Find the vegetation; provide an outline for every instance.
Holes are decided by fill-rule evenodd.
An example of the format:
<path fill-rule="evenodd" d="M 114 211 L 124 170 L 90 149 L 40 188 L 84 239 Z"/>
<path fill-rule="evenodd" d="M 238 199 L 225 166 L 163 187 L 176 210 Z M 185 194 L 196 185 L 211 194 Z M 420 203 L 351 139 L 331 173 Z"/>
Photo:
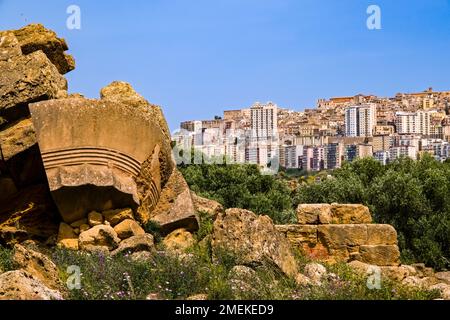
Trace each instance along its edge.
<path fill-rule="evenodd" d="M 284 276 L 276 269 L 266 266 L 256 269 L 256 280 L 249 284 L 245 282 L 233 283 L 228 278 L 229 272 L 234 265 L 235 258 L 225 253 L 221 253 L 213 260 L 207 247 L 197 246 L 188 253 L 182 256 L 177 256 L 160 253 L 156 254 L 152 260 L 144 262 L 135 261 L 128 255 L 113 257 L 62 250 L 57 250 L 54 254 L 54 259 L 61 271 L 64 281 L 69 275 L 64 272 L 69 265 L 78 265 L 82 271 L 81 289 L 68 291 L 69 299 L 86 300 L 110 300 L 145 299 L 150 293 L 162 299 L 184 299 L 192 295 L 202 293 L 208 295 L 208 299 L 248 299 L 252 300 L 305 299 L 347 299 L 351 300 L 374 299 L 431 299 L 439 297 L 436 292 L 407 288 L 392 282 L 383 282 L 380 290 L 368 289 L 365 277 L 357 276 L 346 264 L 327 266 L 333 276 L 323 281 L 323 286 L 305 287 L 297 285 L 294 280 Z M 300 258 L 299 263 L 307 263 Z"/>
<path fill-rule="evenodd" d="M 333 171 L 332 178 L 324 179 L 317 183 L 308 183 L 300 185 L 294 204 L 303 203 L 332 202 L 349 203 L 362 203 L 370 207 L 374 220 L 378 223 L 385 223 L 393 225 L 398 232 L 399 244 L 402 254 L 402 260 L 407 263 L 416 262 L 423 262 L 437 269 L 443 269 L 450 268 L 450 163 L 441 163 L 428 156 L 418 161 L 414 161 L 408 158 L 399 159 L 384 167 L 373 159 L 367 158 L 344 164 L 343 168 Z"/>
<path fill-rule="evenodd" d="M 241 208 L 250 210 L 258 214 L 265 214 L 269 216 L 278 224 L 293 222 L 295 214 L 292 201 L 292 192 L 284 182 L 269 175 L 262 175 L 256 165 L 218 164 L 194 164 L 196 165 L 181 166 L 180 169 L 192 190 L 201 196 L 215 200 L 222 204 L 226 208 Z"/>
<path fill-rule="evenodd" d="M 0 245 L 0 274 L 3 270 L 3 272 L 6 272 L 14 269 L 14 264 L 12 260 L 12 250 L 5 248 Z"/>
<path fill-rule="evenodd" d="M 196 294 L 206 294 L 208 299 L 223 300 L 245 299 L 252 300 L 360 300 L 403 299 L 426 300 L 438 298 L 439 292 L 406 287 L 398 283 L 382 280 L 381 289 L 368 289 L 366 278 L 357 274 L 345 264 L 325 265 L 330 275 L 323 280 L 321 286 L 300 286 L 292 278 L 288 278 L 271 264 L 255 267 L 255 278 L 250 281 L 245 278 L 236 282 L 230 281 L 230 271 L 236 264 L 236 257 L 225 251 L 216 253 L 213 260 L 210 246 L 200 242 L 185 253 L 177 255 L 159 251 L 146 260 L 138 260 L 131 255 L 105 256 L 105 255 L 55 248 L 49 255 L 58 267 L 61 280 L 65 283 L 73 274 L 68 272 L 70 266 L 78 266 L 81 271 L 81 287 L 65 291 L 65 299 L 82 300 L 137 300 L 146 299 L 150 294 L 153 298 L 164 299 L 184 299 Z M 0 247 L 0 269 L 6 272 L 15 268 L 12 259 L 13 250 Z M 310 261 L 300 254 L 295 254 L 300 271 Z"/>
<path fill-rule="evenodd" d="M 357 160 L 351 163 L 345 163 L 342 168 L 329 172 L 322 172 L 315 175 L 297 177 L 298 173 L 281 171 L 278 176 L 262 175 L 255 165 L 200 164 L 179 166 L 192 190 L 201 196 L 219 201 L 226 208 L 236 207 L 250 210 L 259 214 L 268 214 L 277 224 L 295 223 L 295 209 L 299 203 L 361 203 L 370 207 L 375 222 L 392 224 L 398 232 L 399 243 L 403 263 L 423 262 L 437 270 L 450 269 L 450 162 L 441 163 L 426 155 L 419 161 L 414 161 L 408 158 L 399 159 L 385 166 L 370 158 Z M 296 181 L 299 186 L 296 190 L 290 190 L 288 182 Z"/>

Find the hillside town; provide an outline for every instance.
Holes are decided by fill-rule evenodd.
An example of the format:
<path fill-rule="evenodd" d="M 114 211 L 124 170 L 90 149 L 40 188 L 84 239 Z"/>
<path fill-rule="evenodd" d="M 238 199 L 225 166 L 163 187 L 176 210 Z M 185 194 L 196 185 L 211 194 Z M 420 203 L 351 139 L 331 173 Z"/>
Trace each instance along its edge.
<path fill-rule="evenodd" d="M 217 116 L 211 120 L 196 120 L 182 122 L 179 130 L 172 135 L 172 139 L 179 149 L 201 151 L 207 158 L 222 162 L 224 157 L 228 163 L 244 163 L 257 164 L 263 168 L 272 168 L 301 169 L 307 171 L 319 171 L 339 168 L 346 161 L 350 162 L 357 158 L 372 157 L 383 164 L 403 156 L 418 159 L 425 154 L 430 154 L 439 161 L 444 161 L 450 157 L 450 91 L 437 92 L 430 88 L 420 93 L 399 93 L 389 99 L 371 95 L 359 95 L 348 97 L 336 97 L 328 99 L 318 99 L 316 108 L 304 110 L 300 112 L 280 107 L 271 102 L 263 103 L 257 102 L 247 108 L 224 111 L 223 116 Z M 186 163 L 193 160 L 185 154 L 180 159 L 179 152 L 177 161 Z"/>

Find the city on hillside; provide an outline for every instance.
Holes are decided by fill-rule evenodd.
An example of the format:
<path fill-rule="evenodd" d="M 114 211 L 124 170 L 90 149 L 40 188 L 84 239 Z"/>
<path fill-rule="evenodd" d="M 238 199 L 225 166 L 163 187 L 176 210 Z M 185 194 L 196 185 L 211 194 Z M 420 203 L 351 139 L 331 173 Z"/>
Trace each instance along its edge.
<path fill-rule="evenodd" d="M 339 168 L 345 160 L 350 162 L 357 158 L 372 157 L 384 165 L 399 157 L 409 157 L 417 160 L 424 154 L 430 154 L 440 162 L 450 158 L 450 91 L 437 92 L 430 88 L 420 93 L 400 93 L 391 98 L 383 98 L 372 95 L 360 95 L 318 100 L 317 107 L 299 112 L 279 107 L 273 102 L 261 103 L 257 102 L 248 108 L 224 111 L 223 115 L 210 120 L 195 120 L 182 122 L 178 131 L 172 135 L 172 139 L 180 149 L 200 151 L 209 158 L 221 159 L 225 157 L 228 163 L 242 163 L 257 164 L 263 168 L 276 164 L 287 169 L 301 169 L 307 171 L 316 171 Z M 187 157 L 182 161 L 189 161 L 191 157 Z"/>

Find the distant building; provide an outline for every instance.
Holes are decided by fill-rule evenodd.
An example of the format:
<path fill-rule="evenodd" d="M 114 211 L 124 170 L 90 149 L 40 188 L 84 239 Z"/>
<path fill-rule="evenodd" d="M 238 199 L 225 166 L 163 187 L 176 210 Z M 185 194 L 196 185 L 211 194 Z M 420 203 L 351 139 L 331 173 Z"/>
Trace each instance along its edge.
<path fill-rule="evenodd" d="M 250 109 L 251 129 L 250 142 L 248 148 L 247 156 L 249 163 L 255 163 L 266 168 L 272 160 L 278 159 L 278 139 L 277 137 L 278 133 L 277 116 L 278 106 L 269 101 L 267 104 L 261 104 L 257 102 Z"/>
<path fill-rule="evenodd" d="M 280 153 L 279 151 L 280 159 L 280 166 L 281 166 L 287 169 L 294 169 L 301 168 L 302 164 L 303 146 L 297 145 L 283 145 L 281 146 L 280 147 Z"/>
<path fill-rule="evenodd" d="M 372 157 L 373 155 L 373 146 L 369 144 L 358 144 L 357 149 L 358 154 L 358 158 L 363 159 L 363 158 Z"/>
<path fill-rule="evenodd" d="M 397 112 L 395 122 L 396 126 L 396 130 L 398 134 L 415 134 L 427 136 L 431 135 L 431 114 L 435 111 L 418 111 L 413 113 L 409 112 Z"/>
<path fill-rule="evenodd" d="M 389 159 L 389 152 L 387 151 L 376 151 L 373 156 L 375 160 L 376 160 L 382 164 L 382 165 L 386 165 L 388 163 Z"/>
<path fill-rule="evenodd" d="M 314 158 L 314 147 L 304 147 L 303 149 L 302 166 L 303 170 L 310 171 L 312 171 L 314 166 L 313 160 Z"/>
<path fill-rule="evenodd" d="M 405 146 L 399 146 L 390 148 L 389 153 L 389 159 L 392 160 L 402 157 L 408 157 L 414 160 L 418 159 L 417 158 L 417 148 L 414 146 L 403 145 Z"/>
<path fill-rule="evenodd" d="M 375 104 L 363 104 L 365 105 L 347 107 L 345 110 L 345 135 L 348 137 L 369 137 L 373 136 L 374 129 L 376 125 L 377 121 L 377 113 Z"/>
<path fill-rule="evenodd" d="M 322 146 L 315 146 L 317 147 L 313 147 L 313 163 L 312 170 L 315 171 L 320 171 L 325 169 L 325 148 Z"/>
<path fill-rule="evenodd" d="M 392 141 L 391 136 L 387 135 L 381 135 L 377 136 L 374 136 L 373 139 L 372 143 L 373 147 L 373 151 L 374 153 L 380 151 L 388 151 L 389 149 L 392 145 Z"/>
<path fill-rule="evenodd" d="M 324 165 L 326 169 L 333 169 L 340 168 L 341 166 L 341 155 L 340 144 L 338 143 L 330 143 L 325 146 L 325 163 Z"/>
<path fill-rule="evenodd" d="M 355 160 L 357 158 L 358 154 L 358 150 L 357 145 L 346 145 L 345 147 L 345 151 L 344 158 L 347 162 L 351 162 Z"/>
<path fill-rule="evenodd" d="M 250 109 L 251 117 L 251 126 L 252 136 L 261 139 L 267 139 L 272 137 L 276 135 L 278 130 L 277 121 L 277 116 L 278 106 L 270 102 L 266 104 L 255 103 Z"/>

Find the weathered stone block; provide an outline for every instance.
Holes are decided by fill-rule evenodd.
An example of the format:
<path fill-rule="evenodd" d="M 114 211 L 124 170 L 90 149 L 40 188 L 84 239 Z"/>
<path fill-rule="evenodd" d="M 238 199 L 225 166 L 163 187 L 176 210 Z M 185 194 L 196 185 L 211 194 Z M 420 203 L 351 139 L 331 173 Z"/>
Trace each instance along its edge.
<path fill-rule="evenodd" d="M 269 263 L 276 266 L 287 275 L 294 277 L 298 272 L 294 256 L 293 256 L 290 245 L 286 238 L 275 228 L 271 219 L 267 216 L 259 216 L 250 211 L 241 209 L 229 209 L 223 214 L 219 214 L 215 222 L 212 237 L 211 246 L 215 257 L 223 251 L 221 250 L 234 254 L 237 260 L 235 263 L 245 265 L 262 265 Z"/>
<path fill-rule="evenodd" d="M 127 219 L 120 223 L 115 226 L 114 229 L 120 239 L 125 239 L 134 236 L 138 235 L 145 234 L 145 232 L 142 228 L 135 220 Z"/>
<path fill-rule="evenodd" d="M 0 116 L 10 121 L 14 121 L 29 115 L 27 104 L 38 100 L 57 98 L 61 96 L 67 89 L 67 81 L 58 71 L 55 66 L 51 63 L 43 52 L 37 51 L 25 56 L 20 56 L 19 58 L 8 61 L 0 61 L 0 95 L 2 98 L 0 101 Z"/>
<path fill-rule="evenodd" d="M 333 203 L 330 208 L 331 212 L 331 224 L 367 224 L 372 222 L 372 218 L 368 207 L 358 204 L 335 204 Z"/>
<path fill-rule="evenodd" d="M 17 39 L 23 54 L 29 54 L 36 51 L 42 50 L 48 58 L 56 67 L 61 74 L 67 73 L 75 68 L 75 62 L 72 56 L 65 53 L 68 49 L 68 47 L 65 40 L 57 37 L 56 33 L 47 29 L 42 24 L 30 24 L 23 28 L 22 29 L 10 31 L 15 35 Z"/>
<path fill-rule="evenodd" d="M 317 244 L 317 226 L 313 225 L 275 225 L 276 229 L 280 232 L 286 235 L 286 237 L 291 244 L 298 247 L 303 247 L 304 244 L 308 244 L 313 245 Z"/>
<path fill-rule="evenodd" d="M 329 248 L 338 248 L 344 246 L 358 246 L 363 245 L 367 243 L 367 225 L 363 224 L 348 224 L 344 225 L 318 225 L 318 238 L 320 242 Z"/>
<path fill-rule="evenodd" d="M 196 215 L 189 188 L 181 173 L 175 168 L 160 196 L 158 203 L 150 215 L 150 220 L 156 223 L 161 227 L 160 231 L 165 235 L 179 228 L 184 228 L 191 232 L 198 230 L 199 223 L 198 216 Z M 138 214 L 140 214 L 140 210 L 138 210 Z"/>
<path fill-rule="evenodd" d="M 394 245 L 364 245 L 359 248 L 360 253 L 357 260 L 366 263 L 381 266 L 398 266 L 400 263 L 400 254 L 398 246 Z"/>
<path fill-rule="evenodd" d="M 329 223 L 330 219 L 330 204 L 300 204 L 297 209 L 297 218 L 299 224 L 312 224 L 325 223 Z"/>
<path fill-rule="evenodd" d="M 367 245 L 397 245 L 397 233 L 394 227 L 390 225 L 384 224 L 367 224 Z"/>

